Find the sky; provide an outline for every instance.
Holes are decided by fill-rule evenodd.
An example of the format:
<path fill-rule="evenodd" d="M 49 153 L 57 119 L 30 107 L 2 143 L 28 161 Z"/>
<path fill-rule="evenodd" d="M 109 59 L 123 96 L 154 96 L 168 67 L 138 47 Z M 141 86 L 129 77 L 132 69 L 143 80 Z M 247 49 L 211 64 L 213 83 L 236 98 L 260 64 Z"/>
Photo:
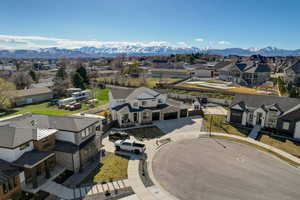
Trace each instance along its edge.
<path fill-rule="evenodd" d="M 286 49 L 300 49 L 300 0 L 294 0 L 1 0 L 0 9 L 0 48 L 15 49 L 30 49 L 51 47 L 72 48 L 78 48 L 84 46 L 116 46 L 134 44 L 144 46 L 166 45 L 177 46 L 192 46 L 202 48 L 261 48 L 269 46 Z"/>

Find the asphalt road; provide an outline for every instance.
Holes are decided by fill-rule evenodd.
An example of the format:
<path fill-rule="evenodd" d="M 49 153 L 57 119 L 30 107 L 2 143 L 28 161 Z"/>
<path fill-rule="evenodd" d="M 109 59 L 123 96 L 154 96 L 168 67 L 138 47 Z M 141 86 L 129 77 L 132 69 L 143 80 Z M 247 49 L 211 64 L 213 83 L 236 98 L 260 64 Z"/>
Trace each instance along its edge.
<path fill-rule="evenodd" d="M 153 171 L 156 178 L 165 189 L 178 198 L 184 200 L 276 200 L 300 200 L 300 170 L 285 163 L 270 154 L 260 151 L 250 146 L 225 140 L 218 139 L 202 138 L 203 139 L 185 140 L 175 143 L 168 144 L 159 151 L 155 156 L 153 160 Z"/>

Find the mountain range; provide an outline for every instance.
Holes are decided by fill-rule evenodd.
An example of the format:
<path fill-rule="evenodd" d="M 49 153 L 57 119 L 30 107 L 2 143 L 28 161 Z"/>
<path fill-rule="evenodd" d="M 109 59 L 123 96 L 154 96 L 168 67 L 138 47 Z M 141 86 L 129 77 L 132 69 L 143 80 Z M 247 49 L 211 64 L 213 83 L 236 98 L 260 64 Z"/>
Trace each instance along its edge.
<path fill-rule="evenodd" d="M 19 58 L 48 58 L 71 57 L 86 57 L 95 58 L 102 57 L 127 56 L 153 56 L 164 55 L 177 54 L 200 53 L 204 53 L 220 55 L 226 56 L 230 55 L 249 56 L 253 55 L 258 54 L 265 56 L 300 56 L 300 49 L 295 50 L 291 50 L 281 49 L 274 47 L 268 47 L 259 49 L 251 48 L 247 49 L 239 48 L 211 49 L 203 49 L 195 47 L 178 47 L 162 45 L 163 46 L 152 46 L 130 45 L 126 45 L 128 46 L 112 47 L 107 46 L 101 47 L 84 47 L 73 49 L 55 48 L 46 48 L 34 50 L 12 50 L 0 49 L 0 57 Z"/>

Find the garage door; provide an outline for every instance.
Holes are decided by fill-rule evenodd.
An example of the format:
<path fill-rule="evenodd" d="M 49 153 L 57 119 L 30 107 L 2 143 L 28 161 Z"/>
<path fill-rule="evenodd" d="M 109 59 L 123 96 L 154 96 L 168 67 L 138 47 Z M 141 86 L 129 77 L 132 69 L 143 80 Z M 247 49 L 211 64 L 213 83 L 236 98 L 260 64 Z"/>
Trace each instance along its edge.
<path fill-rule="evenodd" d="M 152 121 L 155 121 L 160 120 L 160 112 L 156 112 L 152 113 Z"/>
<path fill-rule="evenodd" d="M 231 110 L 230 122 L 235 123 L 242 123 L 242 116 L 243 112 L 239 111 L 237 111 Z"/>
<path fill-rule="evenodd" d="M 188 113 L 187 109 L 182 109 L 184 110 L 180 110 L 180 118 L 187 117 L 187 113 Z"/>
<path fill-rule="evenodd" d="M 177 117 L 178 113 L 176 112 L 173 112 L 169 113 L 165 113 L 164 116 L 164 120 L 177 119 Z"/>

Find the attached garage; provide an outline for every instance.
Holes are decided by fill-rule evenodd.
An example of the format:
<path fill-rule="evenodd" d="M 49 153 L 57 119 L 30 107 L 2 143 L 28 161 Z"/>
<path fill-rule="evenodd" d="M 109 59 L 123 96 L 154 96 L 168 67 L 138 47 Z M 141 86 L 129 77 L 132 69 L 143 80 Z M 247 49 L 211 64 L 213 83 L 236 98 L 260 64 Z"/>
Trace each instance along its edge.
<path fill-rule="evenodd" d="M 160 120 L 160 112 L 153 112 L 152 115 L 152 121 L 156 121 Z"/>
<path fill-rule="evenodd" d="M 181 109 L 180 112 L 180 118 L 182 118 L 187 117 L 188 111 L 187 109 Z"/>
<path fill-rule="evenodd" d="M 242 119 L 243 111 L 235 110 L 231 109 L 230 114 L 230 122 L 234 123 L 238 123 L 240 124 L 242 123 Z"/>
<path fill-rule="evenodd" d="M 168 113 L 165 113 L 164 116 L 164 120 L 166 120 L 177 119 L 178 115 L 178 112 L 172 112 Z"/>

